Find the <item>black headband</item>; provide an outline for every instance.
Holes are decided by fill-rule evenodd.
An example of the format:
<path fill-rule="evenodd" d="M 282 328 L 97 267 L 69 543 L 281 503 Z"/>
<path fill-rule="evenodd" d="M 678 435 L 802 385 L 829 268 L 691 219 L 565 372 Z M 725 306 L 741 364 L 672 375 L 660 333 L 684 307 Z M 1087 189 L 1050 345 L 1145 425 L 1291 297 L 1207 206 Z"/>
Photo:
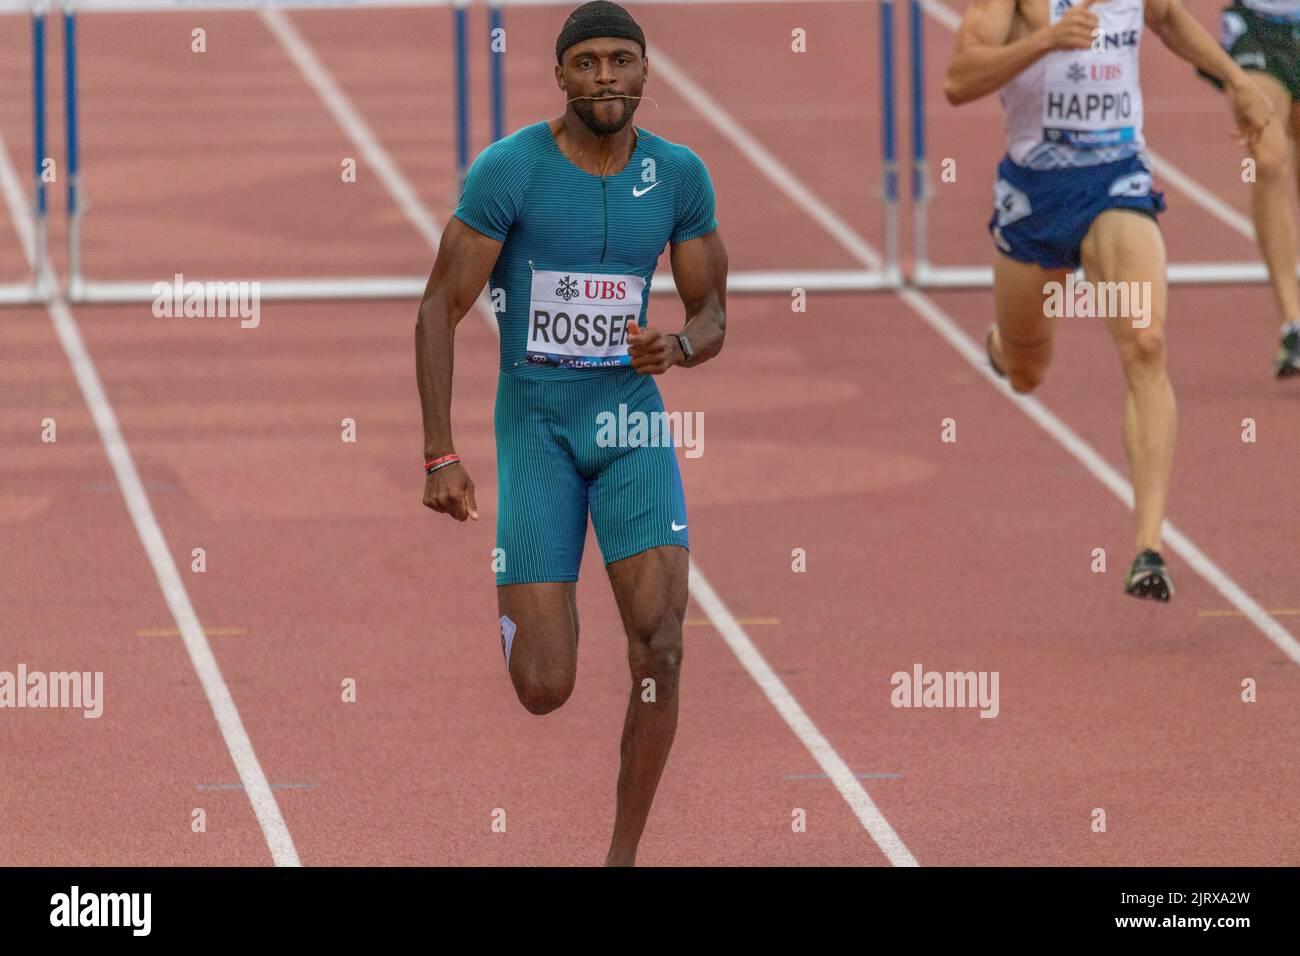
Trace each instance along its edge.
<path fill-rule="evenodd" d="M 556 41 L 557 63 L 563 63 L 563 53 L 573 45 L 583 41 L 599 37 L 616 37 L 635 41 L 640 45 L 644 57 L 646 48 L 644 33 L 641 28 L 627 11 L 621 6 L 608 0 L 592 0 L 573 10 L 568 17 Z"/>

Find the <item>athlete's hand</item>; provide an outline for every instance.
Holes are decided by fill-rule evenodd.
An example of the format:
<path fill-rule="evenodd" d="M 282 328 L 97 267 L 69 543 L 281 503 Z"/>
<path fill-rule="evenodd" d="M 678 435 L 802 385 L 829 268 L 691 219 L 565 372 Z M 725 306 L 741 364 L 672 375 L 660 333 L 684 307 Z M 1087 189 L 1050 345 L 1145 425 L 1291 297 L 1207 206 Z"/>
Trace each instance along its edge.
<path fill-rule="evenodd" d="M 630 320 L 627 324 L 627 336 L 633 369 L 642 374 L 660 375 L 681 360 L 681 349 L 675 338 L 666 335 L 656 329 L 649 327 L 641 329 L 636 322 Z"/>
<path fill-rule="evenodd" d="M 468 518 L 479 519 L 474 493 L 474 486 L 466 471 L 459 462 L 437 470 L 427 476 L 423 499 L 424 505 L 436 512 L 448 514 L 462 522 Z"/>
<path fill-rule="evenodd" d="M 1074 6 L 1067 10 L 1056 23 L 1048 28 L 1053 50 L 1086 49 L 1092 47 L 1094 40 L 1094 33 L 1098 28 L 1100 18 L 1089 9 L 1097 2 L 1107 2 L 1107 0 L 1086 0 L 1081 4 Z"/>
<path fill-rule="evenodd" d="M 1271 100 L 1257 84 L 1246 75 L 1241 82 L 1229 85 L 1228 89 L 1231 105 L 1240 135 L 1238 141 L 1239 145 L 1253 147 L 1258 141 L 1264 130 L 1272 119 L 1273 108 Z"/>

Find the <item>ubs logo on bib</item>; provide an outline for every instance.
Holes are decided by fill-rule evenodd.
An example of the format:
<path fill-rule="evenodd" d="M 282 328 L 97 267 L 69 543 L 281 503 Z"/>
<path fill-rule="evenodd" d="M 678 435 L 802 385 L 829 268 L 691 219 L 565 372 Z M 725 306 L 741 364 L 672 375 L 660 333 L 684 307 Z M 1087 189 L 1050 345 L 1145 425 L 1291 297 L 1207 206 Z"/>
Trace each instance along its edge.
<path fill-rule="evenodd" d="M 560 280 L 555 293 L 557 297 L 567 302 L 572 300 L 578 296 L 578 284 L 570 277 L 566 275 Z"/>
<path fill-rule="evenodd" d="M 555 292 L 556 297 L 565 302 L 571 302 L 581 295 L 586 302 L 623 301 L 627 296 L 627 282 L 588 278 L 583 279 L 581 291 L 578 282 L 566 274 L 560 279 Z"/>
<path fill-rule="evenodd" d="M 1096 82 L 1109 82 L 1123 79 L 1123 64 L 1110 63 L 1106 64 L 1093 64 L 1085 68 L 1081 63 L 1071 63 L 1067 71 L 1067 78 L 1076 84 L 1089 79 Z"/>

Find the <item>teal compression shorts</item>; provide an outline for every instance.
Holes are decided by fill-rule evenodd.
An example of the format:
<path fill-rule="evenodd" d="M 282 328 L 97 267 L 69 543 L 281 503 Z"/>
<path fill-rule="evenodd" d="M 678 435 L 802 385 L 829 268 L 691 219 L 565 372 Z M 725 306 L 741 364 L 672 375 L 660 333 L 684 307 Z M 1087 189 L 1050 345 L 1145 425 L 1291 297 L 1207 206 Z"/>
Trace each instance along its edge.
<path fill-rule="evenodd" d="M 498 456 L 497 585 L 577 581 L 584 547 L 589 512 L 605 565 L 655 547 L 673 545 L 688 548 L 687 520 L 682 482 L 672 442 L 673 429 L 663 427 L 664 406 L 655 380 L 628 369 L 593 372 L 579 379 L 547 380 L 500 374 L 494 416 Z"/>

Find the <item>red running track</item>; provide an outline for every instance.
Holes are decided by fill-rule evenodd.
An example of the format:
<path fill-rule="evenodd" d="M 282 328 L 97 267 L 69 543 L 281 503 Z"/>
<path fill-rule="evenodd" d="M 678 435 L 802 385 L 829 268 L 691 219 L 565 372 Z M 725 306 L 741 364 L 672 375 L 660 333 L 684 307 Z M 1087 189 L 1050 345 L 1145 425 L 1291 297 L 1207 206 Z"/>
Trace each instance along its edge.
<path fill-rule="evenodd" d="M 732 298 L 728 347 L 718 362 L 661 380 L 669 408 L 706 411 L 705 455 L 683 460 L 696 562 L 762 654 L 922 865 L 1295 864 L 1299 668 L 1180 559 L 1176 604 L 1140 605 L 1121 594 L 1131 516 L 1112 494 L 893 295 L 813 295 L 802 315 L 782 296 Z M 496 503 L 491 418 L 497 343 L 477 312 L 461 324 L 453 417 L 458 447 L 478 485 L 482 522 L 457 526 L 420 508 L 419 415 L 411 373 L 412 303 L 263 304 L 261 325 L 154 319 L 147 306 L 72 309 L 173 556 L 303 864 L 564 864 L 600 861 L 612 822 L 618 736 L 628 683 L 621 630 L 592 539 L 580 589 L 584 636 L 576 694 L 559 712 L 538 720 L 518 706 L 501 663 L 490 563 Z M 18 822 L 0 841 L 0 860 L 22 864 L 270 864 L 272 857 L 166 606 L 46 309 L 3 313 L 0 515 L 7 543 L 1 668 L 104 670 L 106 716 L 8 710 L 0 724 L 0 816 Z M 199 61 L 188 50 L 189 16 L 83 17 L 87 273 L 104 279 L 223 274 L 419 274 L 433 253 L 366 165 L 355 185 L 339 182 L 339 161 L 358 152 L 257 16 L 203 14 L 210 51 Z M 1268 292 L 1256 287 L 1173 292 L 1170 354 L 1182 418 L 1170 517 L 1292 633 L 1300 605 L 1286 511 L 1295 498 L 1298 393 L 1267 380 Z M 639 857 L 644 864 L 883 864 L 888 860 L 695 603 L 688 613 L 681 726 Z M 653 43 L 868 242 L 878 246 L 874 7 L 835 5 L 637 11 Z M 290 16 L 439 223 L 451 212 L 450 124 L 428 126 L 449 101 L 441 18 L 409 12 Z M 854 266 L 859 262 L 710 122 L 710 112 L 653 67 L 643 126 L 693 147 L 710 165 L 733 269 Z M 993 101 L 954 113 L 936 97 L 951 35 L 929 22 L 932 156 L 955 155 L 961 173 L 934 205 L 936 261 L 987 262 L 987 179 L 1000 148 Z M 1081 320 L 1061 325 L 1058 358 L 1040 400 L 1117 467 L 1122 378 L 1104 334 Z M 1240 211 L 1249 199 L 1230 182 L 1237 147 L 1196 136 L 1180 116 L 1223 106 L 1149 40 L 1146 64 L 1151 145 Z M 1001 713 L 892 708 L 889 675 L 919 662 L 927 669 L 999 671 Z M 511 10 L 510 128 L 554 113 L 547 45 L 553 10 Z M 1165 231 L 1173 259 L 1249 259 L 1250 245 L 1188 199 L 1171 191 Z M 971 337 L 990 321 L 987 292 L 930 296 Z M 1 128 L 15 164 L 28 153 L 22 116 L 6 110 Z M 679 322 L 675 300 L 655 298 L 652 322 Z M 788 53 L 792 27 L 808 30 L 809 54 Z M 44 416 L 57 418 L 58 443 L 37 441 Z M 1239 441 L 1244 416 L 1258 420 L 1259 442 Z M 1258 681 L 1259 703 L 1241 703 L 1242 678 Z M 342 418 L 357 420 L 358 442 L 339 441 Z M 957 419 L 958 442 L 940 442 L 941 420 Z M 1108 833 L 1089 831 L 1094 807 L 1107 810 Z M 1107 574 L 1088 570 L 1095 547 L 1109 554 Z M 0 223 L 6 254 L 20 254 L 9 222 Z M 206 573 L 189 571 L 193 547 L 206 549 Z M 207 833 L 190 832 L 193 808 L 207 811 Z M 807 573 L 791 572 L 792 549 L 807 551 Z M 792 809 L 807 811 L 807 833 L 791 832 Z M 357 680 L 357 703 L 340 700 L 347 677 Z M 490 830 L 495 809 L 506 810 L 507 833 Z"/>

